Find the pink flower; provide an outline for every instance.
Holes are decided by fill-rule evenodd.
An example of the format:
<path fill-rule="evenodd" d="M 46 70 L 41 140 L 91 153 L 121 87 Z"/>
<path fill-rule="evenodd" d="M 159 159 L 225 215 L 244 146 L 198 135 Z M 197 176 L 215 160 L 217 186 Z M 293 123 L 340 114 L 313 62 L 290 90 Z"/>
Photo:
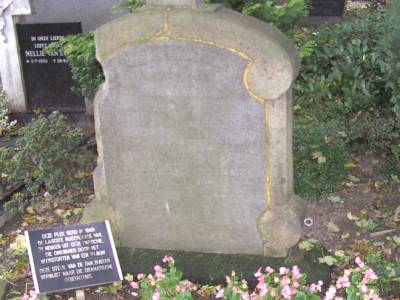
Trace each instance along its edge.
<path fill-rule="evenodd" d="M 219 287 L 217 287 L 217 293 L 215 295 L 216 298 L 222 298 L 224 295 L 224 289 Z"/>
<path fill-rule="evenodd" d="M 196 286 L 191 282 L 188 280 L 184 280 L 180 281 L 178 286 L 176 288 L 177 292 L 184 292 L 196 290 Z"/>
<path fill-rule="evenodd" d="M 364 263 L 360 257 L 356 257 L 355 261 L 357 265 L 361 268 L 364 267 L 365 264 Z"/>
<path fill-rule="evenodd" d="M 258 276 L 258 284 L 264 284 L 265 283 L 265 279 L 264 276 L 260 276 L 259 278 Z"/>
<path fill-rule="evenodd" d="M 158 291 L 157 290 L 153 293 L 152 298 L 152 300 L 159 300 L 160 299 L 160 295 Z"/>
<path fill-rule="evenodd" d="M 382 300 L 375 292 L 373 289 L 370 289 L 368 294 L 364 296 L 367 296 L 365 297 L 364 298 L 364 299 L 371 300 Z"/>
<path fill-rule="evenodd" d="M 350 284 L 349 277 L 345 275 L 340 277 L 339 277 L 337 281 L 336 282 L 336 288 L 340 289 L 342 288 L 346 288 L 350 286 Z"/>
<path fill-rule="evenodd" d="M 172 256 L 164 256 L 163 261 L 164 263 L 173 264 L 174 264 L 174 260 Z"/>
<path fill-rule="evenodd" d="M 324 296 L 324 300 L 334 300 L 336 293 L 336 288 L 332 286 L 330 286 L 330 287 L 326 293 L 325 298 Z"/>
<path fill-rule="evenodd" d="M 129 283 L 130 287 L 133 289 L 139 289 L 140 288 L 138 283 L 134 281 L 133 281 Z"/>
<path fill-rule="evenodd" d="M 296 265 L 292 267 L 292 278 L 296 280 L 300 279 L 302 276 L 300 272 L 300 270 Z"/>
<path fill-rule="evenodd" d="M 226 277 L 226 281 L 228 284 L 231 283 L 231 278 L 228 276 L 224 276 Z"/>
<path fill-rule="evenodd" d="M 242 299 L 245 300 L 250 300 L 250 296 L 248 292 L 244 292 L 242 291 L 238 294 L 240 294 Z"/>
<path fill-rule="evenodd" d="M 378 279 L 378 277 L 375 273 L 373 269 L 369 268 L 364 274 L 363 282 L 366 283 L 370 282 L 368 281 L 370 280 L 374 280 Z"/>
<path fill-rule="evenodd" d="M 232 288 L 233 292 L 240 294 L 242 292 L 237 286 L 233 286 Z"/>
<path fill-rule="evenodd" d="M 257 287 L 259 291 L 259 295 L 262 296 L 262 297 L 267 295 L 268 291 L 267 285 L 265 283 L 257 285 Z"/>
<path fill-rule="evenodd" d="M 156 277 L 160 279 L 165 278 L 165 275 L 163 274 L 163 270 L 161 266 L 157 265 L 153 267 L 155 268 L 154 269 Z"/>
<path fill-rule="evenodd" d="M 270 274 L 274 272 L 274 269 L 269 266 L 267 266 L 265 270 L 265 272 L 269 273 Z"/>
<path fill-rule="evenodd" d="M 250 295 L 250 299 L 253 300 L 258 300 L 259 299 L 256 293 L 254 292 Z"/>
<path fill-rule="evenodd" d="M 261 269 L 260 267 L 255 274 L 254 272 L 254 276 L 257 278 L 262 276 Z"/>
<path fill-rule="evenodd" d="M 321 292 L 322 290 L 321 286 L 318 284 L 312 283 L 309 288 L 312 293 L 314 293 Z"/>
<path fill-rule="evenodd" d="M 279 270 L 280 275 L 284 275 L 288 273 L 290 270 L 289 269 L 285 267 L 281 267 Z"/>
<path fill-rule="evenodd" d="M 281 291 L 281 296 L 285 299 L 291 299 L 292 291 L 293 290 L 289 287 L 291 286 L 285 285 Z"/>
<path fill-rule="evenodd" d="M 145 275 L 141 273 L 137 275 L 137 280 L 140 280 L 144 278 L 145 276 Z"/>
<path fill-rule="evenodd" d="M 22 296 L 21 296 L 20 300 L 29 300 L 29 297 L 26 293 Z"/>
<path fill-rule="evenodd" d="M 288 276 L 283 276 L 280 281 L 282 286 L 287 285 L 288 285 L 292 282 L 291 281 Z"/>

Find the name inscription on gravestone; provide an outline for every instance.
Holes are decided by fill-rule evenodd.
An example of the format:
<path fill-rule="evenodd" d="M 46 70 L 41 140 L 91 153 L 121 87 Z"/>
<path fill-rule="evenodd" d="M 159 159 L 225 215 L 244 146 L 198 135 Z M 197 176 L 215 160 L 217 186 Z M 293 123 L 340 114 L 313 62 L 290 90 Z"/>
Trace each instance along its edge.
<path fill-rule="evenodd" d="M 311 5 L 310 16 L 342 16 L 344 12 L 345 2 L 345 0 L 312 0 Z"/>
<path fill-rule="evenodd" d="M 116 281 L 122 280 L 122 274 L 108 221 L 94 223 L 75 225 L 64 227 L 30 231 L 25 231 L 25 236 L 27 241 L 29 257 L 35 288 L 38 293 L 46 293 L 108 283 Z"/>
<path fill-rule="evenodd" d="M 70 111 L 85 111 L 85 106 L 83 97 L 76 95 L 70 90 L 73 85 L 71 70 L 63 53 L 55 51 L 49 55 L 44 53 L 44 49 L 47 45 L 58 41 L 71 34 L 77 34 L 82 32 L 81 23 L 57 23 L 55 24 L 18 24 L 17 29 L 21 61 L 24 75 L 25 89 L 29 109 L 41 108 L 44 109 Z"/>

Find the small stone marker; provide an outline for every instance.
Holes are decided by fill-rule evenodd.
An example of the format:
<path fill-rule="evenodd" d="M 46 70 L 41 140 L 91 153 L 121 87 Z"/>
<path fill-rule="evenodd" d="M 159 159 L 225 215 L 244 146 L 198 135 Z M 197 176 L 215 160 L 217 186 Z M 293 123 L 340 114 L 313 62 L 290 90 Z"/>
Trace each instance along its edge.
<path fill-rule="evenodd" d="M 109 283 L 122 280 L 123 278 L 112 235 L 108 221 L 94 223 L 74 225 L 70 226 L 30 231 L 25 231 L 25 236 L 27 241 L 29 258 L 35 289 L 39 293 L 46 293 L 64 290 L 77 289 L 84 287 Z"/>
<path fill-rule="evenodd" d="M 340 17 L 343 15 L 344 11 L 345 4 L 345 0 L 311 0 L 311 5 L 310 16 L 333 16 Z"/>
<path fill-rule="evenodd" d="M 59 52 L 54 52 L 49 55 L 45 54 L 43 50 L 47 45 L 53 42 L 59 41 L 67 35 L 82 33 L 81 23 L 56 23 L 54 24 L 17 24 L 17 30 L 20 49 L 20 54 L 24 77 L 26 95 L 29 109 L 33 109 L 38 108 L 50 110 L 75 111 L 85 111 L 85 105 L 84 98 L 73 93 L 71 89 L 73 85 L 71 70 L 64 55 Z"/>

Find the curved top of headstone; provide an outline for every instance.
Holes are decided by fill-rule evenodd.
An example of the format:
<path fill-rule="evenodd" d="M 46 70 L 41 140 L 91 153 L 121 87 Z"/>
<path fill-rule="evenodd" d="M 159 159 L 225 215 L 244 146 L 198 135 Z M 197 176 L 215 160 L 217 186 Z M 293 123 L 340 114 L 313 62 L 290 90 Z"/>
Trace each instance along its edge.
<path fill-rule="evenodd" d="M 252 17 L 245 16 L 219 5 L 202 5 L 196 0 L 150 0 L 152 5 L 141 8 L 130 14 L 124 16 L 106 24 L 95 31 L 96 55 L 100 62 L 104 62 L 122 49 L 144 43 L 162 40 L 190 41 L 208 44 L 223 48 L 235 53 L 248 61 L 248 65 L 243 75 L 244 84 L 249 93 L 255 98 L 260 101 L 276 99 L 287 92 L 299 71 L 300 61 L 296 49 L 283 33 L 269 25 Z M 107 75 L 107 68 L 105 64 L 104 68 Z"/>

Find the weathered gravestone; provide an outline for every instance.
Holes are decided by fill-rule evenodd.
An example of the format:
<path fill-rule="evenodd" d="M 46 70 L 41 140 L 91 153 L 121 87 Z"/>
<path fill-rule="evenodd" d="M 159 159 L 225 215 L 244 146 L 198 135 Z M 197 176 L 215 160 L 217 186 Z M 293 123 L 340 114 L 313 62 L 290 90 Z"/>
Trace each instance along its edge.
<path fill-rule="evenodd" d="M 84 220 L 111 219 L 121 247 L 243 254 L 285 256 L 289 248 L 297 243 L 302 233 L 303 204 L 293 193 L 291 85 L 299 70 L 299 60 L 295 49 L 283 34 L 267 24 L 216 5 L 198 5 L 189 1 L 167 0 L 160 2 L 153 0 L 147 6 L 103 26 L 95 32 L 97 56 L 104 69 L 106 81 L 95 97 L 95 113 L 96 135 L 99 155 L 97 168 L 94 174 L 96 199 L 85 211 Z"/>
<path fill-rule="evenodd" d="M 339 17 L 343 16 L 345 5 L 345 0 L 311 0 L 310 11 L 310 16 L 328 16 L 326 17 L 333 16 Z"/>

